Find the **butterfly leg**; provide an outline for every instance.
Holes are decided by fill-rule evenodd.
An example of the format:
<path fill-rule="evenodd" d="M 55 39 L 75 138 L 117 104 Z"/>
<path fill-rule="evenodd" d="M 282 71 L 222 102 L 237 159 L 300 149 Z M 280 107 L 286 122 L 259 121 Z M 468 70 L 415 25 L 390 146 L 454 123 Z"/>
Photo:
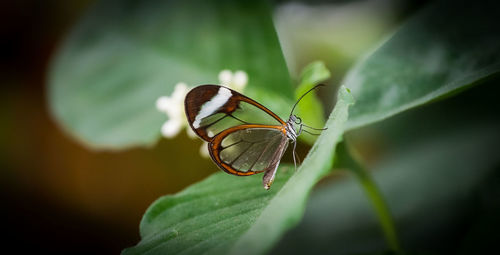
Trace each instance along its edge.
<path fill-rule="evenodd" d="M 296 150 L 297 140 L 293 140 L 294 145 L 292 153 L 294 162 L 295 170 L 296 172 L 297 170 L 297 159 L 299 159 L 299 163 L 300 165 L 300 160 L 296 154 Z M 299 129 L 297 133 L 297 138 L 302 132 L 307 130 L 303 130 L 303 124 L 300 124 Z"/>
<path fill-rule="evenodd" d="M 296 145 L 297 143 L 295 139 L 294 144 L 294 146 L 292 152 L 293 159 L 294 161 L 295 171 L 297 171 L 296 157 L 295 148 L 296 150 Z"/>
<path fill-rule="evenodd" d="M 321 135 L 319 134 L 310 132 L 306 130 L 302 130 L 305 132 L 311 135 Z"/>
<path fill-rule="evenodd" d="M 302 124 L 300 125 L 314 130 L 326 130 L 329 128 L 314 128 L 304 124 Z"/>
<path fill-rule="evenodd" d="M 319 134 L 313 133 L 308 131 L 302 128 L 305 127 L 315 130 L 325 130 L 329 128 L 317 129 L 318 128 L 313 128 L 304 124 L 301 123 L 300 126 L 299 131 L 297 136 L 301 134 L 302 132 L 303 131 L 309 134 L 314 135 L 321 135 Z"/>

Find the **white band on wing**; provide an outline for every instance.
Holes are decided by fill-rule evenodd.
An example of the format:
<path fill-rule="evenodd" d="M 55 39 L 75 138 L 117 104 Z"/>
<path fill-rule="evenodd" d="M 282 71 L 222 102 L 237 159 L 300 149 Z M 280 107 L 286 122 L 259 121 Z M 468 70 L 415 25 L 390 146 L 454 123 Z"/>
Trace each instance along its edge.
<path fill-rule="evenodd" d="M 193 127 L 196 129 L 200 127 L 201 120 L 211 115 L 227 102 L 232 95 L 231 91 L 229 89 L 222 87 L 220 87 L 220 88 L 217 95 L 203 105 L 200 111 L 196 117 L 193 123 Z"/>

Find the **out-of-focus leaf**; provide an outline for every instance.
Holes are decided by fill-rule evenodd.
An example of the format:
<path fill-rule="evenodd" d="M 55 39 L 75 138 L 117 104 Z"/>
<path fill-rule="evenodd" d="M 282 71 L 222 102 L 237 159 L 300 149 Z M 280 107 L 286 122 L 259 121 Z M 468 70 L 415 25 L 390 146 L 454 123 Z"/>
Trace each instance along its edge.
<path fill-rule="evenodd" d="M 313 92 L 302 98 L 296 109 L 296 115 L 299 116 L 306 125 L 316 128 L 323 128 L 325 122 L 324 119 L 324 111 L 321 103 L 315 93 L 321 93 L 321 87 L 318 91 Z M 298 100 L 310 89 L 324 81 L 330 77 L 330 73 L 322 61 L 316 61 L 305 67 L 301 74 L 300 84 L 295 91 L 295 99 Z M 311 144 L 313 144 L 317 137 L 304 133 L 304 135 L 299 138 Z M 312 131 L 306 128 L 305 129 L 314 133 L 318 133 L 321 131 Z"/>
<path fill-rule="evenodd" d="M 500 70 L 500 28 L 497 24 L 497 15 L 500 11 L 499 3 L 492 1 L 441 1 L 432 4 L 424 9 L 400 28 L 397 32 L 370 55 L 361 61 L 350 71 L 345 80 L 345 85 L 350 88 L 358 103 L 350 109 L 350 118 L 347 124 L 348 129 L 359 127 L 388 117 L 408 109 L 428 102 L 457 91 L 482 79 L 496 73 Z"/>
<path fill-rule="evenodd" d="M 194 185 L 179 194 L 161 198 L 150 207 L 144 216 L 140 226 L 142 239 L 136 246 L 125 250 L 123 254 L 197 254 L 201 253 L 210 254 L 261 254 L 270 249 L 286 230 L 298 223 L 303 213 L 306 200 L 310 191 L 316 182 L 331 170 L 335 147 L 343 132 L 343 124 L 347 119 L 348 106 L 352 104 L 353 100 L 346 88 L 341 86 L 338 96 L 338 101 L 327 123 L 329 129 L 324 131 L 296 173 L 289 166 L 288 170 L 294 174 L 287 180 L 283 175 L 277 176 L 277 184 L 273 185 L 270 192 L 264 190 L 258 176 L 239 178 L 221 173 L 217 174 L 202 182 Z"/>
<path fill-rule="evenodd" d="M 406 15 L 399 11 L 398 5 L 388 1 L 309 1 L 305 3 L 301 1 L 285 1 L 276 6 L 273 17 L 288 67 L 292 77 L 299 77 L 305 65 L 313 61 L 319 60 L 323 61 L 332 75 L 327 84 L 334 85 L 340 84 L 345 74 L 355 61 L 376 43 L 382 39 L 387 32 L 393 30 L 396 21 L 394 15 Z M 327 113 L 332 109 L 335 103 L 332 99 L 339 86 L 328 86 L 321 89 L 318 93 L 322 99 Z"/>
<path fill-rule="evenodd" d="M 468 129 L 442 136 L 438 139 L 423 140 L 420 144 L 394 155 L 393 159 L 378 166 L 374 171 L 375 180 L 381 188 L 396 220 L 403 246 L 411 251 L 424 252 L 440 246 L 442 242 L 453 242 L 454 234 L 461 234 L 460 223 L 469 211 L 476 195 L 477 188 L 488 176 L 500 161 L 494 149 L 500 141 L 498 130 L 500 126 L 480 127 Z M 336 182 L 318 189 L 310 199 L 303 221 L 297 228 L 290 232 L 274 250 L 271 254 L 360 254 L 386 250 L 385 242 L 375 215 L 360 186 L 353 178 Z"/>
<path fill-rule="evenodd" d="M 120 148 L 153 144 L 160 137 L 160 126 L 167 118 L 155 109 L 155 100 L 160 96 L 171 94 L 176 83 L 185 82 L 190 86 L 212 83 L 218 83 L 217 76 L 222 69 L 243 70 L 249 74 L 249 84 L 245 93 L 282 115 L 287 115 L 294 96 L 289 77 L 272 21 L 270 8 L 265 1 L 244 2 L 240 1 L 157 1 L 153 0 L 139 1 L 126 0 L 122 1 L 102 1 L 92 8 L 73 30 L 63 44 L 52 64 L 49 80 L 49 101 L 51 112 L 67 131 L 81 141 L 95 148 Z"/>
<path fill-rule="evenodd" d="M 489 237 L 480 235 L 496 231 L 491 226 L 497 220 L 489 220 L 489 230 L 484 228 L 485 221 L 494 213 L 499 214 L 495 183 L 500 176 L 497 170 L 500 163 L 497 150 L 500 139 L 500 118 L 498 114 L 498 79 L 473 88 L 455 97 L 408 111 L 392 118 L 348 133 L 348 140 L 358 147 L 364 158 L 378 157 L 370 161 L 375 179 L 390 207 L 398 228 L 403 250 L 427 254 L 445 254 L 464 246 L 470 251 L 483 249 Z M 297 228 L 289 232 L 271 253 L 275 254 L 327 254 L 364 254 L 387 249 L 377 218 L 360 185 L 353 179 L 332 180 L 320 187 L 312 195 L 302 222 Z M 488 211 L 481 209 L 483 203 L 493 204 L 496 199 L 496 209 L 489 206 Z M 471 233 L 467 233 L 476 222 L 478 226 Z M 493 173 L 497 178 L 490 178 Z"/>

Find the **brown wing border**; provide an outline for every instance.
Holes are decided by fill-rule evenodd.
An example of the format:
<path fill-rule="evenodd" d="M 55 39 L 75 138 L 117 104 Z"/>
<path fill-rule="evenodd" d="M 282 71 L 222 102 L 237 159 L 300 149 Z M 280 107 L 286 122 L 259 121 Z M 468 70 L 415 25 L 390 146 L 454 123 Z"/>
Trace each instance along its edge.
<path fill-rule="evenodd" d="M 217 165 L 220 168 L 224 171 L 230 174 L 240 176 L 247 176 L 265 172 L 265 170 L 259 171 L 250 171 L 242 172 L 223 162 L 220 157 L 221 145 L 224 138 L 234 132 L 241 130 L 253 128 L 264 128 L 275 129 L 281 131 L 286 138 L 286 130 L 284 126 L 280 125 L 268 125 L 248 124 L 245 125 L 241 125 L 230 128 L 227 129 L 218 134 L 208 143 L 208 147 L 209 153 L 212 159 Z"/>
<path fill-rule="evenodd" d="M 232 95 L 226 103 L 221 107 L 225 108 L 224 113 L 226 114 L 230 114 L 236 110 L 240 101 L 243 101 L 255 106 L 268 114 L 275 119 L 282 125 L 287 125 L 279 116 L 261 104 L 250 98 L 245 96 L 238 92 L 224 86 L 208 84 L 198 86 L 189 91 L 186 96 L 184 105 L 185 107 L 185 112 L 189 125 L 194 132 L 205 141 L 210 142 L 213 138 L 209 137 L 206 131 L 203 127 L 198 128 L 194 128 L 192 124 L 204 103 L 214 97 L 218 92 L 221 86 L 231 91 Z"/>

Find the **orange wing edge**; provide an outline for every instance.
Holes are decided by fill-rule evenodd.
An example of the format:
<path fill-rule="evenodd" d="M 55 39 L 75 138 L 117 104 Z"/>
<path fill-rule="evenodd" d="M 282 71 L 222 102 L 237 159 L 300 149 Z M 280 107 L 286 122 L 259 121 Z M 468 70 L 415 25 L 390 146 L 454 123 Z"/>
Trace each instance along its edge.
<path fill-rule="evenodd" d="M 240 176 L 248 176 L 260 173 L 265 172 L 265 170 L 257 171 L 245 171 L 247 172 L 240 171 L 225 163 L 221 161 L 220 154 L 220 150 L 223 139 L 228 135 L 234 132 L 245 129 L 252 128 L 270 128 L 280 130 L 286 137 L 286 130 L 284 126 L 280 125 L 267 125 L 249 124 L 241 125 L 229 128 L 216 135 L 208 145 L 209 153 L 212 159 L 217 165 L 220 168 L 224 171 L 230 174 Z"/>

